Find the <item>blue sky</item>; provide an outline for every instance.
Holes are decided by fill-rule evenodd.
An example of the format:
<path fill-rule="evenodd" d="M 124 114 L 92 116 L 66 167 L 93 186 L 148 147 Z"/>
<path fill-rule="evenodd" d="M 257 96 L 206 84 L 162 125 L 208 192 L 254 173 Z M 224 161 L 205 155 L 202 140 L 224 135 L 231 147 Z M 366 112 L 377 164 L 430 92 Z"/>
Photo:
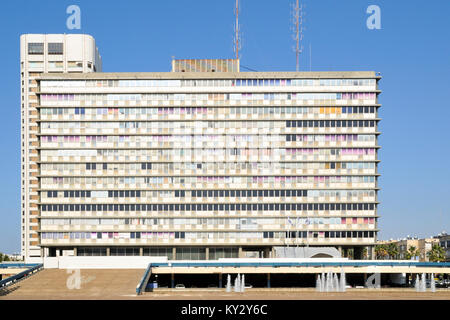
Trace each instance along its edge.
<path fill-rule="evenodd" d="M 434 235 L 444 230 L 450 231 L 450 207 L 448 199 L 450 195 L 450 105 L 450 60 L 449 25 L 450 0 L 422 1 L 304 0 L 306 7 L 304 42 L 304 52 L 301 56 L 301 70 L 324 71 L 359 70 L 373 70 L 381 73 L 380 118 L 380 174 L 379 238 L 384 239 L 416 235 L 422 237 Z M 66 28 L 66 7 L 76 3 L 81 9 L 81 30 L 75 32 L 91 34 L 96 40 L 103 59 L 104 72 L 139 71 L 170 71 L 171 57 L 182 58 L 233 58 L 234 0 L 158 1 L 149 0 L 107 1 L 33 1 L 3 1 L 0 5 L 0 28 L 2 72 L 0 79 L 0 99 L 3 112 L 0 121 L 1 146 L 0 169 L 0 251 L 10 253 L 20 250 L 20 108 L 19 35 L 25 33 L 74 33 Z M 259 71 L 295 71 L 295 59 L 291 29 L 290 6 L 294 1 L 242 0 L 240 20 L 243 40 L 241 65 Z M 366 10 L 369 5 L 378 5 L 381 10 L 381 30 L 369 30 L 366 26 L 367 15 Z"/>

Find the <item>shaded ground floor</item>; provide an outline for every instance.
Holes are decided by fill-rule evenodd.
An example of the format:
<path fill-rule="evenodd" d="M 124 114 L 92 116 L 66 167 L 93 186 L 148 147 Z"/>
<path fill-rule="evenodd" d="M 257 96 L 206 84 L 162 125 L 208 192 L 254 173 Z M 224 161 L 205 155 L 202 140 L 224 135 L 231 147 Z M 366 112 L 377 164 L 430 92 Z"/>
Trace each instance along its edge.
<path fill-rule="evenodd" d="M 75 247 L 71 246 L 63 247 L 58 246 L 52 247 L 44 247 L 41 249 L 43 257 L 76 256 L 167 256 L 169 260 L 214 260 L 222 258 L 273 258 L 277 257 L 275 250 L 276 246 L 238 246 L 234 245 L 226 246 L 189 246 L 184 246 L 79 246 Z M 316 246 L 310 245 L 311 248 L 336 248 L 341 257 L 358 260 L 367 259 L 374 259 L 374 246 L 362 245 L 356 245 Z M 326 255 L 319 255 L 316 257 L 332 257 Z M 289 248 L 294 248 L 297 246 L 292 246 Z"/>
<path fill-rule="evenodd" d="M 232 286 L 238 274 L 231 274 L 231 275 L 219 273 L 203 274 L 166 274 L 158 274 L 152 273 L 148 282 L 147 291 L 151 291 L 155 288 L 161 289 L 167 289 L 179 287 L 188 289 L 213 288 L 226 288 L 229 275 Z M 294 289 L 307 288 L 315 288 L 317 279 L 320 274 L 310 273 L 248 273 L 244 274 L 246 286 L 256 289 L 261 288 L 269 288 L 273 289 L 280 288 L 290 288 Z M 411 274 L 381 273 L 376 280 L 372 273 L 346 273 L 345 278 L 347 286 L 351 288 L 362 288 L 378 285 L 382 288 L 413 288 L 417 274 Z M 446 280 L 450 278 L 449 274 L 435 274 L 436 284 L 439 288 L 439 279 Z M 430 287 L 431 275 L 427 275 L 428 282 L 427 283 L 429 289 Z"/>

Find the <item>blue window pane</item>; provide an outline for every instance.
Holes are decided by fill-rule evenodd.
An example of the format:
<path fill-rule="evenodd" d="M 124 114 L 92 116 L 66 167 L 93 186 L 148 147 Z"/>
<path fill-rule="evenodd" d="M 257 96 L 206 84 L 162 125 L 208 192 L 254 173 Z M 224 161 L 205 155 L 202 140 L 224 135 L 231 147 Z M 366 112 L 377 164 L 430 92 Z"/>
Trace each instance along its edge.
<path fill-rule="evenodd" d="M 342 113 L 347 113 L 347 107 L 342 107 Z"/>
<path fill-rule="evenodd" d="M 291 80 L 289 79 L 287 80 L 286 81 L 286 85 L 289 86 L 291 85 Z"/>
<path fill-rule="evenodd" d="M 275 84 L 276 86 L 280 86 L 280 81 L 278 78 L 276 81 L 275 79 Z"/>

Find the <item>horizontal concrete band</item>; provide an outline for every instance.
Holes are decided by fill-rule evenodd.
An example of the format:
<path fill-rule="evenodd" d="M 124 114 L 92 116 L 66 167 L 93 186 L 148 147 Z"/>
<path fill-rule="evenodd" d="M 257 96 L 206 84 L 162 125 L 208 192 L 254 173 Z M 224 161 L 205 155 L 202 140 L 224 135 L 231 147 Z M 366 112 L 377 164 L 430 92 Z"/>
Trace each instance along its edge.
<path fill-rule="evenodd" d="M 114 72 L 104 73 L 100 72 L 88 73 L 77 73 L 53 74 L 49 73 L 45 74 L 40 74 L 36 79 L 49 80 L 58 79 L 56 80 L 82 79 L 86 80 L 93 79 L 107 80 L 122 79 L 126 80 L 147 79 L 270 79 L 274 78 L 285 79 L 325 79 L 370 78 L 380 79 L 382 78 L 373 71 L 329 71 L 325 72 Z"/>
<path fill-rule="evenodd" d="M 241 273 L 250 274 L 270 274 L 315 274 L 332 272 L 339 274 L 342 270 L 346 273 L 358 273 L 362 274 L 379 273 L 385 273 L 389 274 L 396 273 L 436 273 L 450 273 L 450 267 L 426 267 L 404 266 L 395 266 L 391 267 L 381 266 L 358 267 L 348 266 L 342 267 L 156 267 L 152 268 L 152 273 L 155 274 L 233 274 Z"/>

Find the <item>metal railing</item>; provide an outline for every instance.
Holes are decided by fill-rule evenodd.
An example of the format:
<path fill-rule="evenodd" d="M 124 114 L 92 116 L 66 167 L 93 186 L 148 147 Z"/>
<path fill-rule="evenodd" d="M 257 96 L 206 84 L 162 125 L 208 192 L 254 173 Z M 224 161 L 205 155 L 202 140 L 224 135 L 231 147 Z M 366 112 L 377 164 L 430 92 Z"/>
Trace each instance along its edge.
<path fill-rule="evenodd" d="M 43 264 L 36 264 L 30 268 L 17 274 L 0 281 L 0 289 L 2 289 L 17 282 L 26 278 L 43 268 Z M 20 268 L 25 266 L 28 267 L 31 265 L 27 265 L 21 264 Z M 9 268 L 17 268 L 17 266 L 12 267 L 8 265 Z M 0 267 L 2 266 L 1 264 Z"/>
<path fill-rule="evenodd" d="M 146 288 L 148 281 L 151 275 L 152 262 L 151 264 L 150 262 L 143 276 L 138 284 L 136 288 L 136 293 L 137 295 L 141 295 L 143 290 Z"/>
<path fill-rule="evenodd" d="M 0 263 L 0 269 L 11 268 L 29 268 L 34 267 L 38 265 L 37 263 L 31 264 L 22 263 L 14 262 L 2 262 L 4 263 Z"/>
<path fill-rule="evenodd" d="M 450 267 L 450 263 L 446 262 L 441 263 L 425 262 L 395 262 L 391 261 L 377 262 L 209 262 L 178 262 L 172 261 L 170 266 L 168 262 L 159 262 L 153 263 L 153 267 L 194 267 L 192 268 L 199 267 L 364 267 L 383 266 L 394 267 L 398 266 L 417 267 L 437 267 L 439 268 Z"/>

